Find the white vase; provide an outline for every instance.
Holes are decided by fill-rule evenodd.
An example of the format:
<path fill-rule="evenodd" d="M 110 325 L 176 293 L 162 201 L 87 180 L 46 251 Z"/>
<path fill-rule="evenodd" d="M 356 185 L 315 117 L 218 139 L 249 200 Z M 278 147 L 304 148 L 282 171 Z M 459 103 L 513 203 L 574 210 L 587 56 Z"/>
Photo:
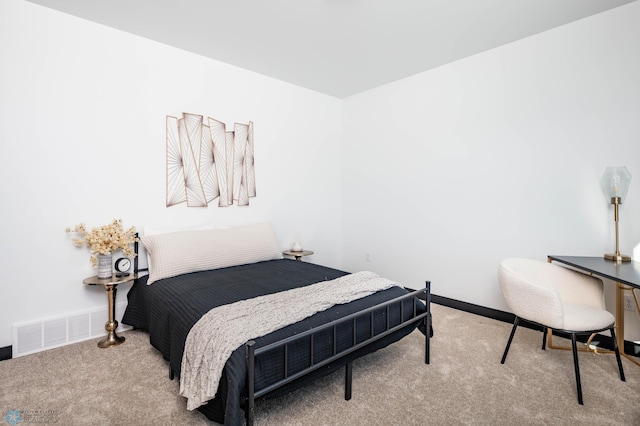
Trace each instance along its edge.
<path fill-rule="evenodd" d="M 111 278 L 112 274 L 112 255 L 110 254 L 106 255 L 102 254 L 97 254 L 97 268 L 98 272 L 97 275 L 99 279 L 107 278 Z"/>

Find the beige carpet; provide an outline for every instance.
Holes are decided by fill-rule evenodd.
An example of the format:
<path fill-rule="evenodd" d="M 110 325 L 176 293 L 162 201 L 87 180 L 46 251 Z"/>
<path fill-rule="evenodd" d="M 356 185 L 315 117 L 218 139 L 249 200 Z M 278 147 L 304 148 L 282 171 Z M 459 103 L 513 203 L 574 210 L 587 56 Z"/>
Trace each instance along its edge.
<path fill-rule="evenodd" d="M 619 380 L 614 356 L 579 353 L 585 406 L 577 404 L 571 352 L 540 349 L 541 333 L 523 328 L 518 330 L 505 366 L 499 363 L 511 325 L 433 304 L 435 335 L 433 339 L 431 365 L 424 365 L 424 338 L 418 331 L 393 345 L 354 363 L 353 400 L 345 401 L 343 395 L 343 370 L 317 381 L 312 385 L 280 399 L 257 402 L 257 425 L 442 425 L 457 424 L 490 425 L 552 425 L 571 424 L 594 425 L 640 425 L 640 367 L 623 358 L 627 382 Z M 96 348 L 96 341 L 89 341 L 20 358 L 0 362 L 0 424 L 7 424 L 4 420 L 8 410 L 20 410 L 24 420 L 50 421 L 66 425 L 192 425 L 211 424 L 201 413 L 187 411 L 185 400 L 178 396 L 178 382 L 168 380 L 167 364 L 148 342 L 148 335 L 138 331 L 128 331 L 124 345 L 107 349 Z"/>

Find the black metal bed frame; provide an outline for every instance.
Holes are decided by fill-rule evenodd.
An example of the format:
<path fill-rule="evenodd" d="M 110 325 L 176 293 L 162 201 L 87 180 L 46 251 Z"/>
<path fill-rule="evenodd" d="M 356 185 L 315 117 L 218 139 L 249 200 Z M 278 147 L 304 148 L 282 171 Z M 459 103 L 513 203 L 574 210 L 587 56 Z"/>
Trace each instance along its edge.
<path fill-rule="evenodd" d="M 351 353 L 386 336 L 412 324 L 422 321 L 425 327 L 425 364 L 430 364 L 430 343 L 432 320 L 430 307 L 431 301 L 431 282 L 426 280 L 424 289 L 414 290 L 407 294 L 382 303 L 306 331 L 259 348 L 255 348 L 255 340 L 250 340 L 245 345 L 247 373 L 246 378 L 245 416 L 247 426 L 253 426 L 255 415 L 255 400 L 274 390 L 326 365 L 345 357 Z M 284 378 L 260 390 L 255 391 L 255 357 L 261 354 L 279 348 L 284 348 Z M 290 375 L 287 370 L 288 360 L 288 345 L 310 335 L 310 365 L 302 370 Z M 315 363 L 313 357 L 314 335 L 331 329 L 333 337 L 333 355 Z M 336 327 L 352 321 L 353 327 L 352 345 L 340 351 L 337 350 Z M 370 337 L 360 343 L 356 343 L 356 320 L 368 314 L 370 318 Z M 374 335 L 374 328 L 373 313 L 386 308 L 386 326 L 384 331 Z M 352 395 L 352 361 L 345 363 L 345 400 L 350 400 Z M 390 328 L 389 307 L 397 303 L 400 307 L 400 324 Z M 404 321 L 404 301 L 413 299 L 413 309 L 412 316 Z M 138 269 L 138 234 L 136 233 L 134 264 L 134 273 L 148 271 L 148 268 Z M 417 300 L 423 297 L 425 301 L 425 312 L 417 314 Z M 169 379 L 174 380 L 174 374 L 169 363 Z"/>
<path fill-rule="evenodd" d="M 252 426 L 255 418 L 255 400 L 262 396 L 334 361 L 338 360 L 355 351 L 409 325 L 422 321 L 425 326 L 425 363 L 430 364 L 430 334 L 432 322 L 430 307 L 431 300 L 430 281 L 427 281 L 424 289 L 414 291 L 386 302 L 382 303 L 295 335 L 256 349 L 254 339 L 245 343 L 247 372 L 246 381 L 245 417 L 247 426 Z M 284 378 L 259 390 L 255 391 L 255 357 L 263 353 L 278 348 L 284 348 Z M 287 370 L 288 358 L 288 345 L 310 335 L 310 365 L 304 369 L 293 374 L 289 375 Z M 314 335 L 329 330 L 333 333 L 333 355 L 314 364 L 313 355 Z M 336 326 L 353 322 L 352 346 L 337 352 Z M 371 328 L 369 338 L 356 344 L 356 319 L 361 318 L 369 313 Z M 373 313 L 386 308 L 386 327 L 384 331 L 374 335 Z M 350 400 L 352 392 L 352 360 L 345 364 L 345 400 Z M 389 319 L 389 306 L 400 303 L 400 324 L 390 328 Z M 403 320 L 403 301 L 413 299 L 413 312 L 411 318 Z M 417 308 L 418 298 L 424 296 L 426 309 L 425 313 L 417 314 Z"/>

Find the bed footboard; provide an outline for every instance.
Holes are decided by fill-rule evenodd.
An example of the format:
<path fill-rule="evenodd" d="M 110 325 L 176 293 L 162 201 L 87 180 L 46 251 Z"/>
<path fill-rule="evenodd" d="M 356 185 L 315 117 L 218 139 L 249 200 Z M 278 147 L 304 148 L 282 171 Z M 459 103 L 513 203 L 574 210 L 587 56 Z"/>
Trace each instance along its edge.
<path fill-rule="evenodd" d="M 255 341 L 252 340 L 246 343 L 246 362 L 247 366 L 246 387 L 247 395 L 245 403 L 245 416 L 247 426 L 253 425 L 255 412 L 255 399 L 265 395 L 274 390 L 328 364 L 343 358 L 357 350 L 403 328 L 421 322 L 425 325 L 425 363 L 430 364 L 430 342 L 432 321 L 430 307 L 431 300 L 430 281 L 426 281 L 424 289 L 413 291 L 407 294 L 320 326 L 260 348 L 255 348 Z M 261 354 L 277 348 L 284 348 L 284 377 L 277 381 L 259 390 L 255 390 L 255 357 Z M 289 374 L 287 370 L 288 344 L 310 336 L 311 353 L 309 366 L 293 374 Z M 317 362 L 313 358 L 313 336 L 329 330 L 332 332 L 334 345 L 332 355 Z M 400 308 L 402 313 L 403 300 L 413 299 L 413 313 L 406 321 L 401 313 L 400 318 L 400 324 L 391 327 L 389 323 L 389 307 L 394 304 L 400 303 Z M 337 349 L 335 336 L 337 327 L 353 321 L 354 334 L 351 347 L 341 350 Z M 369 338 L 360 342 L 356 342 L 355 323 L 357 318 L 361 318 L 370 314 L 371 329 Z M 383 332 L 374 334 L 373 325 L 373 314 L 382 309 L 386 309 L 387 324 Z M 352 360 L 345 364 L 345 400 L 351 399 L 352 381 Z M 424 297 L 426 312 L 418 313 L 417 309 L 418 299 Z"/>

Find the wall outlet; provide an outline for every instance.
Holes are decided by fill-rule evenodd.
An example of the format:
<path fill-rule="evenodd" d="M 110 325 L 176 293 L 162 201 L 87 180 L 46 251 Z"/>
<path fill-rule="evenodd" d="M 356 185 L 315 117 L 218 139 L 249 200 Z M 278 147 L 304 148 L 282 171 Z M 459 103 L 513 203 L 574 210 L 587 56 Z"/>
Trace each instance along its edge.
<path fill-rule="evenodd" d="M 635 304 L 634 299 L 632 295 L 625 295 L 624 298 L 624 310 L 630 311 L 634 311 L 635 309 Z"/>
<path fill-rule="evenodd" d="M 365 253 L 365 260 L 366 262 L 370 262 L 371 261 L 371 257 L 370 253 L 366 252 L 368 253 Z"/>

